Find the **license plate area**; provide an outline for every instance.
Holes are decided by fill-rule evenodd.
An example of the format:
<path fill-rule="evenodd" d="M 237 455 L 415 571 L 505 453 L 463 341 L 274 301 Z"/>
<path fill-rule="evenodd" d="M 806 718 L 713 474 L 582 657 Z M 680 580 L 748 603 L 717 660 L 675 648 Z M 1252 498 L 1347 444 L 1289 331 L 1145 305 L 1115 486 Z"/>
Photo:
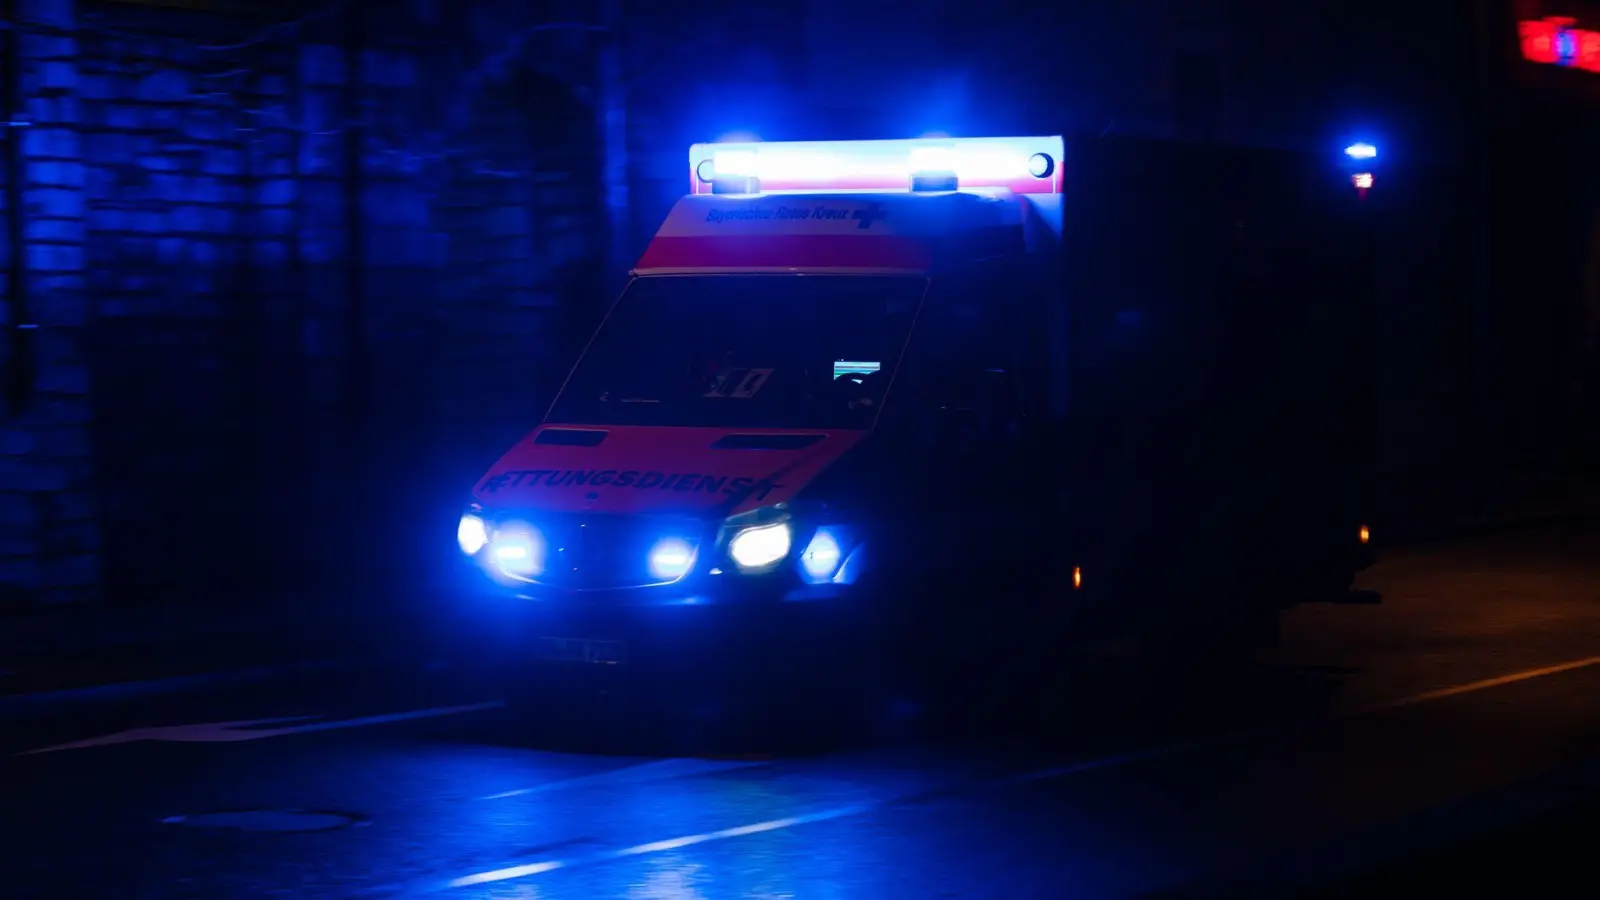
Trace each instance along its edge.
<path fill-rule="evenodd" d="M 534 654 L 537 659 L 547 662 L 590 665 L 617 666 L 627 663 L 627 647 L 624 641 L 558 637 L 541 637 L 535 643 Z"/>

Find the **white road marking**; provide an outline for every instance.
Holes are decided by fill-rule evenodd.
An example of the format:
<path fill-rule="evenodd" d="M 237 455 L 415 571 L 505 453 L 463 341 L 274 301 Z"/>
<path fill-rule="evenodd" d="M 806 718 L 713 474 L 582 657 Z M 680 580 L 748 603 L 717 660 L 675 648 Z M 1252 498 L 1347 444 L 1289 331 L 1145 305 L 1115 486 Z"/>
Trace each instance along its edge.
<path fill-rule="evenodd" d="M 1344 714 L 1348 716 L 1370 714 L 1424 703 L 1538 678 L 1592 667 L 1600 665 L 1600 655 L 1506 675 L 1420 693 L 1372 705 Z"/>
<path fill-rule="evenodd" d="M 484 800 L 496 800 L 566 789 L 611 785 L 635 784 L 728 771 L 768 764 L 760 761 L 725 761 L 688 758 L 676 758 L 651 761 L 616 769 L 554 781 L 529 787 L 501 792 L 480 798 Z"/>
<path fill-rule="evenodd" d="M 556 859 L 480 872 L 451 880 L 442 887 L 451 889 L 518 879 L 560 869 L 615 860 L 862 814 L 904 798 L 888 795 L 866 803 L 641 844 L 572 859 Z M 1107 757 L 1103 757 L 1002 778 L 988 784 L 1014 784 L 1040 781 L 1137 764 L 1242 743 L 1282 731 L 1277 728 L 1263 727 Z M 1411 695 L 1337 715 L 1334 720 L 1373 714 L 1600 665 L 1600 657 L 1591 657 Z"/>
<path fill-rule="evenodd" d="M 709 832 L 642 844 L 570 860 L 552 860 L 484 872 L 455 879 L 448 883 L 447 888 L 466 887 L 515 879 L 582 864 L 590 864 L 652 853 L 661 852 L 713 841 L 739 837 L 856 815 L 867 811 L 883 802 L 879 801 L 874 803 L 836 808 L 794 817 L 771 820 Z"/>
<path fill-rule="evenodd" d="M 244 730 L 257 726 L 289 722 L 300 722 L 315 717 L 307 716 L 288 717 L 168 726 L 135 728 L 112 734 L 21 752 L 13 755 L 27 755 L 76 749 L 83 749 L 144 741 L 158 741 L 196 743 L 245 741 L 275 735 L 280 729 Z"/>
<path fill-rule="evenodd" d="M 434 708 L 340 720 L 315 722 L 276 728 L 251 727 L 288 722 L 304 722 L 315 717 L 305 716 L 139 728 L 104 736 L 20 752 L 16 756 L 107 746 L 143 741 L 190 743 L 227 743 L 257 740 L 288 735 L 359 727 L 474 712 L 498 708 L 503 704 L 497 701 L 466 705 Z"/>

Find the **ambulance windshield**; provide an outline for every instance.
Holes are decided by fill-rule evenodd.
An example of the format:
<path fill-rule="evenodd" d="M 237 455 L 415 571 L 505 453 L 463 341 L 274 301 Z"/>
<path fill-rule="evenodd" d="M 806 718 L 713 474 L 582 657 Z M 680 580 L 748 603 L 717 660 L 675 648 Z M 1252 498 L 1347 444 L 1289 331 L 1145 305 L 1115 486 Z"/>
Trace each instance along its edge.
<path fill-rule="evenodd" d="M 926 286 L 924 278 L 909 277 L 826 275 L 718 275 L 639 277 L 629 286 L 585 353 L 552 410 L 550 421 L 571 424 L 623 424 L 752 428 L 866 428 L 871 426 L 887 380 L 906 340 Z"/>

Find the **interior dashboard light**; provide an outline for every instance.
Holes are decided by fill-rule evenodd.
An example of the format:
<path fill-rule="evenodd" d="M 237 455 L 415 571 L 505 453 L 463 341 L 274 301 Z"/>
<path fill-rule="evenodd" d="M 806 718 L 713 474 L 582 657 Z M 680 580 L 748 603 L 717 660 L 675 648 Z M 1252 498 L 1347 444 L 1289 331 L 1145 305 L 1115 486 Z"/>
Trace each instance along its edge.
<path fill-rule="evenodd" d="M 789 555 L 792 545 L 792 529 L 787 521 L 764 525 L 748 526 L 735 533 L 728 544 L 728 555 L 742 571 L 749 572 L 763 570 L 776 565 Z"/>

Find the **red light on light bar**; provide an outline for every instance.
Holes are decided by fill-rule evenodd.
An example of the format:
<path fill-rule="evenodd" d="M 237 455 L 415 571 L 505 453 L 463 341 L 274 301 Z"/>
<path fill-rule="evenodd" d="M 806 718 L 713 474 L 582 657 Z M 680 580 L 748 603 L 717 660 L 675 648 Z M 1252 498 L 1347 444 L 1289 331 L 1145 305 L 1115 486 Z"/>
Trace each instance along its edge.
<path fill-rule="evenodd" d="M 1525 20 L 1518 23 L 1521 52 L 1525 59 L 1532 62 L 1579 69 L 1600 74 L 1600 31 L 1577 28 L 1577 20 L 1570 17 L 1547 17 L 1539 20 Z"/>

